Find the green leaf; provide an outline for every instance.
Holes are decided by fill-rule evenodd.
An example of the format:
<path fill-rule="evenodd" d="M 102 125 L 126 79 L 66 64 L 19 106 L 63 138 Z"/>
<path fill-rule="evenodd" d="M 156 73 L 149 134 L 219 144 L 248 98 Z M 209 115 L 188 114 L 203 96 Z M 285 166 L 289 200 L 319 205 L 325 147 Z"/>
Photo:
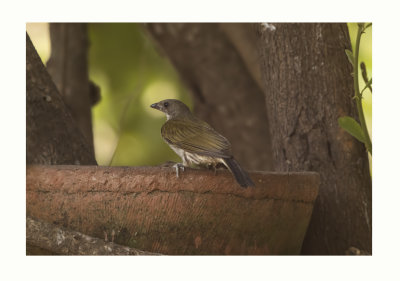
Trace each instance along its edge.
<path fill-rule="evenodd" d="M 354 57 L 352 51 L 351 51 L 347 49 L 345 49 L 345 53 L 346 53 L 348 59 L 353 66 L 354 66 Z"/>
<path fill-rule="evenodd" d="M 363 143 L 365 143 L 365 137 L 360 125 L 357 121 L 352 118 L 348 116 L 343 116 L 345 117 L 340 117 L 338 120 L 338 122 L 341 128 L 342 128 L 358 140 Z"/>

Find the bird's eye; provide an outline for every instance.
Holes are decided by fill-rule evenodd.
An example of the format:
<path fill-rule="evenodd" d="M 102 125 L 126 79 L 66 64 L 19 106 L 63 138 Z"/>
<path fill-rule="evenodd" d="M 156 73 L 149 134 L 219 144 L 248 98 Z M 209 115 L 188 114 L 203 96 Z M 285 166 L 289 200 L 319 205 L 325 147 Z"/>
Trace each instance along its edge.
<path fill-rule="evenodd" d="M 168 102 L 164 102 L 164 107 L 168 107 L 169 105 L 169 103 Z"/>

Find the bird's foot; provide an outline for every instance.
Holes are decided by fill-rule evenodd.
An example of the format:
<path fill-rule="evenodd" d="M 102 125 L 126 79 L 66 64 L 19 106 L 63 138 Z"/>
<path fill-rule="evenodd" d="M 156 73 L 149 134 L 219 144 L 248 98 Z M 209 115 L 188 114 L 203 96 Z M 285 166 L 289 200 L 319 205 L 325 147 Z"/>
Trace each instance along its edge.
<path fill-rule="evenodd" d="M 175 168 L 176 172 L 176 177 L 179 178 L 179 170 L 181 169 L 183 171 L 185 170 L 185 166 L 184 165 L 180 163 L 177 163 L 171 167 Z"/>
<path fill-rule="evenodd" d="M 212 168 L 214 172 L 214 176 L 218 175 L 217 174 L 217 166 L 216 165 L 212 165 L 212 167 L 210 168 Z"/>
<path fill-rule="evenodd" d="M 207 166 L 209 170 L 213 170 L 214 174 L 214 176 L 216 176 L 219 169 L 226 169 L 226 168 L 223 164 L 219 163 L 214 163 L 212 164 L 211 164 Z"/>

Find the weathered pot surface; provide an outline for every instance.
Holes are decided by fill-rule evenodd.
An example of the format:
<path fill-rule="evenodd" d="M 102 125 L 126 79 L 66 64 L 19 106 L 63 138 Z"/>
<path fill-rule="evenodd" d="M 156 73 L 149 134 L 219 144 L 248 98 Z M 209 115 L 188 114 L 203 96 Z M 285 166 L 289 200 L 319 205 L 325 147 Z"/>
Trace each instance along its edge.
<path fill-rule="evenodd" d="M 86 166 L 27 166 L 27 215 L 50 222 L 97 237 L 104 237 L 117 243 L 147 251 L 173 255 L 196 255 L 200 254 L 215 255 L 234 255 L 299 254 L 312 212 L 314 201 L 318 193 L 319 175 L 313 172 L 290 173 L 256 172 L 249 173 L 257 187 L 244 189 L 239 186 L 228 171 L 218 171 L 216 176 L 212 171 L 187 169 L 177 179 L 174 171 L 168 167 L 108 167 Z"/>

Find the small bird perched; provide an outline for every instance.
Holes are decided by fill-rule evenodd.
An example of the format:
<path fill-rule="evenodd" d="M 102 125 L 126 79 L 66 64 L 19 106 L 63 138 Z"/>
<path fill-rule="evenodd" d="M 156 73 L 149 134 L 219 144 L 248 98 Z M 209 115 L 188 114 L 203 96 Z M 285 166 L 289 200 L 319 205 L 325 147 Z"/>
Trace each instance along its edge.
<path fill-rule="evenodd" d="M 190 165 L 200 165 L 216 167 L 220 162 L 226 166 L 233 174 L 237 182 L 243 187 L 254 186 L 253 182 L 250 178 L 246 171 L 242 169 L 231 153 L 231 146 L 228 140 L 223 136 L 217 132 L 208 124 L 193 115 L 188 107 L 183 102 L 173 99 L 167 99 L 151 105 L 152 108 L 159 110 L 165 113 L 168 121 L 161 127 L 161 134 L 163 139 L 181 158 L 183 163 L 174 165 L 178 177 L 179 175 L 179 168 L 183 170 Z"/>

